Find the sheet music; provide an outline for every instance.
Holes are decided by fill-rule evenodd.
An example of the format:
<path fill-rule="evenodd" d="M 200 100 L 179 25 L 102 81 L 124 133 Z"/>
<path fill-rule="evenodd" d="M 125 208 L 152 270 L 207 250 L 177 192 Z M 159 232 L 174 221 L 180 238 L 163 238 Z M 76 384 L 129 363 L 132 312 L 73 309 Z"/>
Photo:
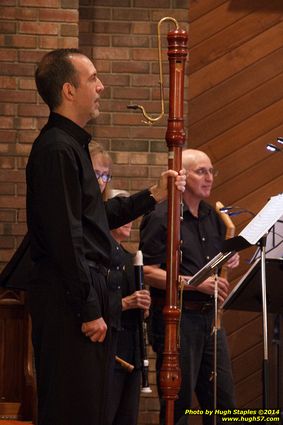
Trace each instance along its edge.
<path fill-rule="evenodd" d="M 195 274 L 193 276 L 187 283 L 189 285 L 193 286 L 197 286 L 210 276 L 215 272 L 217 268 L 221 268 L 221 267 L 227 260 L 233 256 L 235 252 L 231 250 L 231 252 L 224 253 L 220 252 L 201 269 Z"/>
<path fill-rule="evenodd" d="M 283 194 L 279 194 L 270 198 L 270 199 L 267 203 L 257 215 L 250 222 L 242 231 L 239 235 L 243 237 L 252 245 L 256 244 L 264 234 L 266 234 L 269 230 L 283 214 Z"/>
<path fill-rule="evenodd" d="M 272 227 L 267 236 L 266 243 L 266 258 L 282 258 L 283 256 L 283 216 L 281 216 L 279 220 Z M 258 247 L 256 251 L 250 260 L 249 263 L 251 263 L 261 256 L 261 251 L 259 247 Z"/>

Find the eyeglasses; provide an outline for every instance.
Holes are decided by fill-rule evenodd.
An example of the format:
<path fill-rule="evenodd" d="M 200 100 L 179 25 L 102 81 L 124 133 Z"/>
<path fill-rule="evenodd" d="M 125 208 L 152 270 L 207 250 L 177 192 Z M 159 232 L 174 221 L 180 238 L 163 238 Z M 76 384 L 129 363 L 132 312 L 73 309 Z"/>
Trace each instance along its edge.
<path fill-rule="evenodd" d="M 103 183 L 106 183 L 110 181 L 112 177 L 111 175 L 105 172 L 101 173 L 99 171 L 95 170 L 95 174 L 97 178 L 98 181 L 101 177 L 101 179 Z"/>
<path fill-rule="evenodd" d="M 209 168 L 209 169 L 203 167 L 195 170 L 188 170 L 191 171 L 197 175 L 202 177 L 203 176 L 210 175 L 214 177 L 216 177 L 218 174 L 218 170 L 217 170 L 213 168 Z"/>

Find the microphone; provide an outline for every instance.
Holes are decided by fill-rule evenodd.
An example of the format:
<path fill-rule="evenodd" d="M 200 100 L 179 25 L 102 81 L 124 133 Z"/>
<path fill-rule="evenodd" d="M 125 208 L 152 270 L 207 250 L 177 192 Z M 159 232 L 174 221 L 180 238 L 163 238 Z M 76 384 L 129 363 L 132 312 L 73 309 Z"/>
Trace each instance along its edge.
<path fill-rule="evenodd" d="M 227 206 L 220 208 L 220 210 L 219 211 L 228 215 L 229 216 L 235 216 L 240 214 L 245 211 L 245 210 L 237 206 Z M 234 209 L 238 209 L 238 211 L 234 211 Z"/>
<path fill-rule="evenodd" d="M 247 213 L 253 216 L 254 218 L 255 214 L 249 210 L 246 209 L 236 205 L 237 206 L 225 206 L 221 208 L 220 207 L 220 212 L 224 213 L 230 216 L 235 216 L 239 215 L 243 213 Z"/>
<path fill-rule="evenodd" d="M 146 323 L 144 319 L 144 311 L 140 310 L 139 330 L 140 348 L 142 364 L 141 372 L 142 374 L 142 382 L 141 393 L 151 393 L 152 391 L 149 385 L 148 379 L 148 375 L 149 361 L 147 356 L 146 337 L 147 330 L 146 327 Z M 144 289 L 143 268 L 143 258 L 142 251 L 138 250 L 134 258 L 134 262 L 133 263 L 134 267 L 135 281 L 137 290 L 141 290 Z"/>

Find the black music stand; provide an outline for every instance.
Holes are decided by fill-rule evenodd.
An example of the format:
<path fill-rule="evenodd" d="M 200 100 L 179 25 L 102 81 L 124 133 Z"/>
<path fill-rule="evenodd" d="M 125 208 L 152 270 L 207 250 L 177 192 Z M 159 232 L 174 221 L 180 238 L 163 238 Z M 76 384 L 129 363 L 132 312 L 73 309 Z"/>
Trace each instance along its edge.
<path fill-rule="evenodd" d="M 223 304 L 223 309 L 229 309 L 249 311 L 258 312 L 262 312 L 261 276 L 261 259 L 258 258 L 239 282 L 233 289 Z M 268 312 L 271 313 L 278 313 L 283 314 L 283 258 L 266 258 L 266 296 Z"/>
<path fill-rule="evenodd" d="M 233 289 L 223 304 L 223 309 L 229 309 L 259 312 L 263 312 L 262 281 L 261 258 L 258 258 L 236 286 Z M 282 317 L 283 311 L 283 258 L 265 258 L 266 278 L 266 308 L 268 313 L 277 314 L 277 321 Z M 264 407 L 268 408 L 269 398 L 269 358 L 267 350 L 268 341 L 264 341 L 263 378 L 263 395 Z M 281 363 L 280 354 L 281 350 L 277 348 L 277 387 L 278 385 L 277 395 L 278 403 L 280 403 L 280 389 L 282 381 L 281 370 Z M 275 340 L 279 348 L 280 341 Z M 268 338 L 265 330 L 264 333 Z"/>
<path fill-rule="evenodd" d="M 259 263 L 261 271 L 261 286 L 262 308 L 263 336 L 263 408 L 269 408 L 269 364 L 268 341 L 268 331 L 267 308 L 267 296 L 266 291 L 267 287 L 266 278 L 267 280 L 266 263 L 266 243 L 268 232 L 281 217 L 283 212 L 283 195 L 279 193 L 279 195 L 271 197 L 264 207 L 262 209 L 241 232 L 239 236 L 250 243 L 252 245 L 258 244 L 260 248 L 260 254 L 261 258 Z"/>

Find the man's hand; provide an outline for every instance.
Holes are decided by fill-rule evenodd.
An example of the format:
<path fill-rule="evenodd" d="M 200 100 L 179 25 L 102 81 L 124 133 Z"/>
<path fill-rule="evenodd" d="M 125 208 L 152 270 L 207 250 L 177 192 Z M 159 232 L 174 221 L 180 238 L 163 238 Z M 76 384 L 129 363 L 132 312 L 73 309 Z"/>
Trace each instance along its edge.
<path fill-rule="evenodd" d="M 187 170 L 183 169 L 178 173 L 173 170 L 168 170 L 162 173 L 159 179 L 159 180 L 158 184 L 153 186 L 150 188 L 150 192 L 157 202 L 160 202 L 166 199 L 167 197 L 168 181 L 168 177 L 174 177 L 175 179 L 175 184 L 176 188 L 182 192 L 184 192 L 186 184 L 186 171 Z"/>
<path fill-rule="evenodd" d="M 89 337 L 92 342 L 103 342 L 105 338 L 107 330 L 107 326 L 103 318 L 101 317 L 97 319 L 89 322 L 84 322 L 82 325 L 81 329 L 85 336 Z"/>
<path fill-rule="evenodd" d="M 227 280 L 221 277 L 217 277 L 218 285 L 218 299 L 221 305 L 227 297 L 228 296 L 229 288 L 229 284 Z M 215 283 L 215 279 L 212 275 L 199 285 L 198 284 L 197 290 L 203 293 L 211 295 L 214 295 Z"/>
<path fill-rule="evenodd" d="M 239 261 L 240 257 L 238 253 L 235 253 L 227 262 L 226 264 L 227 268 L 232 269 L 238 267 L 239 263 Z"/>
<path fill-rule="evenodd" d="M 137 308 L 145 310 L 149 310 L 149 309 L 151 302 L 150 294 L 148 290 L 138 290 L 140 291 L 136 291 L 130 295 L 123 298 L 122 299 L 122 310 L 124 311 L 129 309 L 133 309 Z"/>

